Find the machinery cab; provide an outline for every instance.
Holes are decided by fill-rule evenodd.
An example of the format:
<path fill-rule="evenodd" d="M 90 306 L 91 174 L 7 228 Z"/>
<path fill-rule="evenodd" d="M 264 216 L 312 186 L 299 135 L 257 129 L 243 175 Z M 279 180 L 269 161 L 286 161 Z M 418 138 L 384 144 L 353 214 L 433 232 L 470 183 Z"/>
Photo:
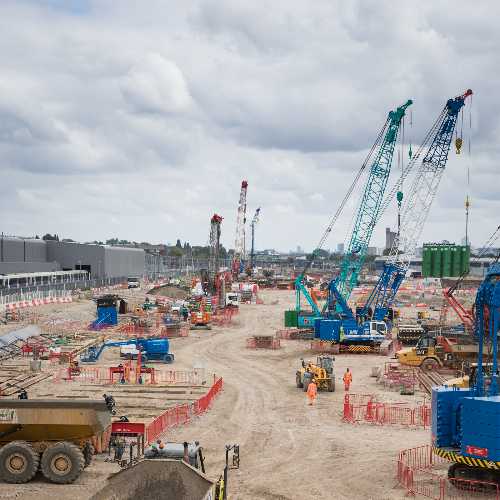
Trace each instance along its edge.
<path fill-rule="evenodd" d="M 369 321 L 370 327 L 370 337 L 386 337 L 387 333 L 387 325 L 385 322 L 381 321 L 371 321 L 370 323 Z"/>
<path fill-rule="evenodd" d="M 186 444 L 187 451 L 183 443 L 162 443 L 159 439 L 156 444 L 147 449 L 144 456 L 145 459 L 170 459 L 182 461 L 186 457 L 188 463 L 193 467 L 204 473 L 205 473 L 205 465 L 204 467 L 205 453 L 203 449 L 196 440 L 195 445 Z"/>
<path fill-rule="evenodd" d="M 317 365 L 323 369 L 326 373 L 328 375 L 332 373 L 333 373 L 333 363 L 334 359 L 329 356 L 323 355 L 321 355 L 317 357 Z"/>

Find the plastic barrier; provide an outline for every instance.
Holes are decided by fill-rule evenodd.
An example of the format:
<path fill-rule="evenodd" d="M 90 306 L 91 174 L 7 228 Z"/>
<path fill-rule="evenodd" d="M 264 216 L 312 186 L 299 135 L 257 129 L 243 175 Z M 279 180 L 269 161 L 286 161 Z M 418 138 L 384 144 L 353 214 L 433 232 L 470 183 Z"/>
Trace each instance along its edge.
<path fill-rule="evenodd" d="M 407 427 L 412 426 L 416 428 L 420 426 L 427 427 L 431 425 L 431 410 L 430 406 L 413 403 L 387 403 L 378 401 L 376 396 L 372 395 L 346 394 L 344 402 L 344 414 L 341 420 L 351 423 L 362 422 L 368 422 L 371 424 L 398 424 Z"/>
<path fill-rule="evenodd" d="M 168 428 L 183 425 L 191 420 L 190 411 L 190 405 L 183 405 L 166 411 L 159 416 L 146 426 L 146 441 L 148 445 L 152 443 L 161 434 Z M 193 403 L 193 407 L 194 417 L 210 409 L 212 402 L 222 389 L 222 378 L 214 374 L 214 383 L 207 394 Z"/>
<path fill-rule="evenodd" d="M 70 298 L 53 298 L 43 299 L 28 301 L 11 303 L 5 304 L 5 309 L 8 311 L 36 306 L 49 304 L 56 303 L 71 303 L 73 298 L 69 297 Z"/>
<path fill-rule="evenodd" d="M 434 454 L 430 445 L 425 445 L 420 447 L 404 450 L 399 455 L 395 487 L 401 485 L 407 492 L 405 496 L 409 494 L 419 494 L 435 500 L 499 500 L 498 484 L 487 483 L 450 478 L 442 478 L 431 470 L 437 463 L 450 463 L 447 459 Z"/>

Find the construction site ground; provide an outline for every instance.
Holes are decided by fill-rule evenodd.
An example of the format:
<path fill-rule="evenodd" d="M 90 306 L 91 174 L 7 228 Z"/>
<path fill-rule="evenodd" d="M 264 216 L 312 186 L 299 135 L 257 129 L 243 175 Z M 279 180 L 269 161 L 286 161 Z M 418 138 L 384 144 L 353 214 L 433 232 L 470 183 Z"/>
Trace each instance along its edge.
<path fill-rule="evenodd" d="M 229 471 L 228 488 L 232 499 L 252 499 L 287 500 L 308 498 L 321 499 L 402 499 L 405 492 L 401 487 L 394 489 L 398 455 L 401 450 L 430 443 L 430 430 L 404 428 L 399 425 L 348 424 L 341 421 L 345 393 L 341 377 L 348 366 L 353 374 L 351 393 L 375 394 L 379 400 L 424 403 L 424 393 L 419 391 L 409 397 L 384 389 L 370 375 L 373 367 L 389 361 L 390 357 L 366 355 L 338 355 L 334 363 L 336 392 L 318 391 L 313 405 L 309 407 L 307 394 L 295 386 L 295 374 L 301 365 L 300 358 L 315 359 L 310 352 L 310 342 L 282 340 L 279 350 L 254 350 L 245 348 L 245 340 L 256 334 L 271 335 L 283 328 L 284 310 L 295 307 L 295 293 L 291 291 L 260 291 L 259 298 L 264 300 L 264 305 L 242 304 L 230 327 L 192 330 L 188 337 L 171 339 L 171 349 L 175 356 L 173 365 L 151 362 L 155 367 L 170 370 L 190 370 L 195 354 L 205 355 L 205 377 L 209 387 L 215 373 L 223 376 L 223 391 L 210 411 L 186 425 L 166 431 L 165 441 L 199 443 L 205 448 L 207 473 L 217 480 L 225 464 L 225 445 L 240 444 L 241 469 Z M 51 377 L 26 389 L 30 398 L 76 396 L 100 399 L 103 393 L 112 394 L 116 401 L 117 416 L 124 414 L 132 420 L 150 421 L 167 408 L 190 402 L 206 392 L 208 387 L 182 387 L 112 386 L 90 382 L 66 381 L 54 383 Z M 95 456 L 92 463 L 72 485 L 55 485 L 47 481 L 40 471 L 30 483 L 15 486 L 0 481 L 0 498 L 36 499 L 41 500 L 86 498 L 104 484 L 109 474 L 119 471 L 118 465 L 106 461 L 107 453 Z M 43 314 L 88 321 L 93 319 L 95 304 L 88 299 L 73 303 L 41 306 L 32 310 Z M 4 380 L 7 373 L 28 369 L 29 358 L 18 358 L 0 363 L 0 375 Z M 119 355 L 119 347 L 105 349 L 99 362 L 90 366 L 112 366 L 124 361 Z M 404 322 L 416 319 L 418 308 L 406 307 Z M 16 328 L 11 324 L 0 326 L 0 335 Z M 41 369 L 49 371 L 59 367 L 44 361 Z M 125 336 L 113 335 L 108 340 L 120 340 Z M 430 313 L 437 319 L 439 311 Z"/>

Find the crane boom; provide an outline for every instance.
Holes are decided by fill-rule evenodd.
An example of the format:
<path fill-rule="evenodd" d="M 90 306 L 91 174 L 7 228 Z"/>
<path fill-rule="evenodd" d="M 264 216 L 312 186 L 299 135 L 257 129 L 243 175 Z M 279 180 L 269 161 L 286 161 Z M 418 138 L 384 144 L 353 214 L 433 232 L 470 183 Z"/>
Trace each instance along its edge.
<path fill-rule="evenodd" d="M 388 262 L 408 270 L 410 261 L 413 256 L 424 225 L 445 168 L 452 139 L 459 112 L 463 106 L 467 96 L 473 95 L 470 89 L 463 94 L 448 100 L 443 111 L 440 116 L 440 121 L 437 125 L 437 132 L 421 164 L 411 188 L 409 196 L 403 210 L 403 215 L 399 233 L 396 237 L 390 252 Z M 398 254 L 401 249 L 405 249 L 404 254 Z"/>
<path fill-rule="evenodd" d="M 412 186 L 406 203 L 403 208 L 402 220 L 399 232 L 395 239 L 382 275 L 380 282 L 373 290 L 361 314 L 365 314 L 371 303 L 375 301 L 374 319 L 383 318 L 396 294 L 409 266 L 415 250 L 445 167 L 459 111 L 463 107 L 465 98 L 473 93 L 470 89 L 467 92 L 447 101 L 445 108 L 432 128 L 435 132 L 434 137 L 422 162 Z M 406 246 L 406 252 L 399 254 L 400 248 Z"/>
<path fill-rule="evenodd" d="M 342 269 L 338 282 L 338 290 L 343 296 L 345 301 L 347 301 L 360 273 L 368 247 L 369 243 L 382 201 L 390 172 L 394 150 L 396 143 L 398 131 L 406 110 L 413 102 L 409 100 L 403 105 L 389 113 L 389 125 L 384 139 L 381 144 L 379 151 L 371 168 L 351 235 L 344 260 L 341 265 Z"/>
<path fill-rule="evenodd" d="M 251 245 L 251 255 L 248 264 L 249 274 L 251 274 L 251 270 L 253 269 L 255 265 L 254 260 L 254 232 L 256 224 L 260 221 L 258 219 L 261 208 L 260 206 L 256 211 L 251 223 L 252 232 L 251 237 L 252 238 Z"/>
<path fill-rule="evenodd" d="M 211 220 L 210 238 L 208 276 L 208 283 L 209 292 L 214 295 L 218 293 L 217 286 L 217 275 L 219 271 L 219 257 L 220 237 L 221 231 L 220 226 L 223 218 L 215 213 Z"/>
<path fill-rule="evenodd" d="M 237 279 L 240 272 L 241 261 L 243 254 L 244 226 L 246 221 L 245 217 L 246 213 L 246 199 L 248 182 L 243 180 L 241 188 L 239 201 L 236 231 L 235 245 L 232 270 L 233 278 Z"/>

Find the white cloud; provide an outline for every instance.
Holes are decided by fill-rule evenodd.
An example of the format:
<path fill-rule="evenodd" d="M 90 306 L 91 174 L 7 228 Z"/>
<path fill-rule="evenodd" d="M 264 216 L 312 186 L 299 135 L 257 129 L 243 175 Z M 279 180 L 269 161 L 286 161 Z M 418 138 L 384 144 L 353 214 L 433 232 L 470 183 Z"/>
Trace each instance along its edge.
<path fill-rule="evenodd" d="M 124 77 L 120 78 L 119 82 L 120 88 L 125 98 L 138 112 L 161 113 L 178 113 L 188 110 L 192 104 L 192 100 L 187 83 L 180 69 L 171 61 L 164 58 L 159 54 L 154 52 L 147 52 L 130 69 Z"/>
<path fill-rule="evenodd" d="M 492 0 L 474 4 L 463 0 L 406 2 L 395 9 L 393 2 L 276 0 L 241 3 L 224 0 L 184 2 L 148 1 L 147 6 L 131 1 L 88 0 L 75 9 L 72 3 L 5 0 L 0 3 L 0 210 L 4 233 L 30 235 L 50 233 L 83 241 L 102 240 L 116 236 L 134 241 L 205 243 L 213 213 L 223 216 L 222 240 L 226 248 L 233 246 L 240 182 L 249 181 L 247 221 L 262 206 L 258 232 L 261 248 L 284 250 L 319 241 L 391 110 L 410 98 L 413 102 L 412 148 L 414 152 L 450 98 L 472 87 L 473 95 L 469 198 L 471 203 L 469 234 L 475 244 L 486 241 L 495 227 L 494 214 L 499 213 L 498 182 L 500 111 L 496 96 L 500 78 L 497 61 L 500 36 L 496 21 L 500 6 Z M 467 193 L 468 103 L 464 115 L 462 155 L 451 154 L 422 237 L 425 241 L 460 240 L 465 232 L 464 204 Z M 362 189 L 360 182 L 324 246 L 332 248 L 344 240 Z M 392 227 L 398 213 L 395 199 L 374 231 L 371 245 L 383 246 L 386 226 Z M 397 152 L 388 186 L 389 190 L 397 179 Z M 405 120 L 405 156 L 410 135 L 409 116 Z M 158 232 L 158 220 L 166 225 Z M 412 178 L 404 185 L 407 194 Z"/>

